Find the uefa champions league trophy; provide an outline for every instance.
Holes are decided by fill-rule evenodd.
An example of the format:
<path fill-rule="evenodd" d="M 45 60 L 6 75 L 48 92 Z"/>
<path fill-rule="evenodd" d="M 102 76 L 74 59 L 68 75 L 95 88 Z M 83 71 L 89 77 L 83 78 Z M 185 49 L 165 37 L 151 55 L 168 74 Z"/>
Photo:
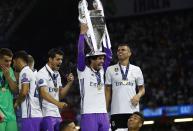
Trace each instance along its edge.
<path fill-rule="evenodd" d="M 108 48 L 111 48 L 111 44 L 108 32 L 105 21 L 104 13 L 102 4 L 100 0 L 93 0 L 93 10 L 88 10 L 88 4 L 86 0 L 81 0 L 79 3 L 78 7 L 79 11 L 79 19 L 80 23 L 87 24 L 88 28 L 88 30 L 86 34 L 85 33 L 85 38 L 87 43 L 91 50 L 92 51 L 102 51 L 102 42 L 104 47 L 107 47 L 107 43 L 108 44 Z"/>

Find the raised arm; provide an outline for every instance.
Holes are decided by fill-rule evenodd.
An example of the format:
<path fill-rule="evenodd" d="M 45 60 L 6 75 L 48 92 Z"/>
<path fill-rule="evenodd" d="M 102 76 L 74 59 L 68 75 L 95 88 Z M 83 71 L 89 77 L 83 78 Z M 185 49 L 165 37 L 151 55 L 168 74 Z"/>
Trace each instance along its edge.
<path fill-rule="evenodd" d="M 112 52 L 110 48 L 109 48 L 107 43 L 107 48 L 104 47 L 104 52 L 105 50 L 106 56 L 105 61 L 103 66 L 104 70 L 105 72 L 107 68 L 110 64 L 112 57 Z"/>
<path fill-rule="evenodd" d="M 86 65 L 85 64 L 85 59 L 84 46 L 85 48 L 84 43 L 84 33 L 85 35 L 88 29 L 87 25 L 83 24 L 81 24 L 80 33 L 78 44 L 78 49 L 77 64 L 78 62 L 77 67 L 79 71 L 83 71 L 84 70 Z"/>
<path fill-rule="evenodd" d="M 72 86 L 74 79 L 74 77 L 72 73 L 70 73 L 67 77 L 67 83 L 64 87 L 60 88 L 59 94 L 60 92 L 59 96 L 61 100 L 62 99 L 65 97 Z"/>

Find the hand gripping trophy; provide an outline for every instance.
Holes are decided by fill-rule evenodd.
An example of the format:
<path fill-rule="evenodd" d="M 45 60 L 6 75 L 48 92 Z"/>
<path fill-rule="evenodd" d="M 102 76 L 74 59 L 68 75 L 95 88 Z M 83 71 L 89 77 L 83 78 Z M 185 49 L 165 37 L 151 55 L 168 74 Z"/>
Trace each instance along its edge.
<path fill-rule="evenodd" d="M 88 28 L 88 30 L 85 36 L 85 39 L 87 43 L 91 50 L 92 51 L 102 51 L 102 44 L 103 42 L 103 46 L 106 47 L 111 48 L 111 44 L 108 32 L 105 21 L 103 8 L 102 4 L 100 0 L 93 0 L 93 10 L 88 10 L 88 4 L 86 0 L 81 0 L 79 3 L 78 7 L 79 11 L 79 19 L 80 23 L 82 23 L 87 24 Z"/>

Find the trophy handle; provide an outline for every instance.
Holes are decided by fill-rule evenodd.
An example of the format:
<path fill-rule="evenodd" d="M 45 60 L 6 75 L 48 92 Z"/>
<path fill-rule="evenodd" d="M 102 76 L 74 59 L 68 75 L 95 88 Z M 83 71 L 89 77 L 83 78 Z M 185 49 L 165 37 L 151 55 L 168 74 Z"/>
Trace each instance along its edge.
<path fill-rule="evenodd" d="M 87 22 L 85 16 L 85 6 L 83 6 L 83 0 L 81 0 L 80 2 L 79 0 L 78 8 L 79 14 L 78 19 L 80 22 L 81 23 L 87 24 Z M 86 0 L 86 9 L 88 6 L 88 4 Z"/>
<path fill-rule="evenodd" d="M 89 16 L 90 13 L 86 5 L 86 0 L 82 0 L 82 3 L 85 8 L 86 6 L 85 10 L 85 14 L 86 20 L 88 27 L 88 32 L 94 32 L 92 24 L 90 18 L 90 14 Z M 94 34 L 95 33 L 89 33 L 91 37 L 93 47 L 96 52 L 97 49 L 97 45 L 96 40 Z"/>
<path fill-rule="evenodd" d="M 93 44 L 92 46 L 92 42 L 89 32 L 88 34 L 88 30 L 86 35 L 84 35 L 84 39 L 85 38 L 87 43 L 91 50 L 92 51 L 94 51 Z"/>
<path fill-rule="evenodd" d="M 106 25 L 105 26 L 105 31 L 104 35 L 105 35 L 103 38 L 103 46 L 110 49 L 111 47 L 111 43 L 108 31 Z"/>

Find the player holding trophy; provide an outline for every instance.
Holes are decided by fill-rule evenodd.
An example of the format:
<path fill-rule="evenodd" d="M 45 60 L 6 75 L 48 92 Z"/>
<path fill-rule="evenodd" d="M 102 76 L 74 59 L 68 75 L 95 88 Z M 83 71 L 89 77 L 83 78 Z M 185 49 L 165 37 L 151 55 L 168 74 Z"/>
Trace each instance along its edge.
<path fill-rule="evenodd" d="M 81 100 L 81 131 L 108 131 L 110 127 L 109 120 L 106 108 L 105 93 L 104 74 L 106 69 L 110 63 L 111 57 L 112 57 L 110 41 L 104 19 L 104 15 L 101 2 L 98 0 L 94 0 L 93 3 L 94 10 L 87 10 L 87 4 L 86 0 L 81 0 L 79 4 L 79 20 L 81 24 L 80 29 L 80 34 L 78 44 L 78 58 L 77 69 L 80 88 Z M 84 39 L 90 48 L 91 51 L 85 57 L 84 47 L 85 49 Z M 103 46 L 105 52 L 102 52 Z M 88 62 L 86 65 L 86 61 Z"/>

